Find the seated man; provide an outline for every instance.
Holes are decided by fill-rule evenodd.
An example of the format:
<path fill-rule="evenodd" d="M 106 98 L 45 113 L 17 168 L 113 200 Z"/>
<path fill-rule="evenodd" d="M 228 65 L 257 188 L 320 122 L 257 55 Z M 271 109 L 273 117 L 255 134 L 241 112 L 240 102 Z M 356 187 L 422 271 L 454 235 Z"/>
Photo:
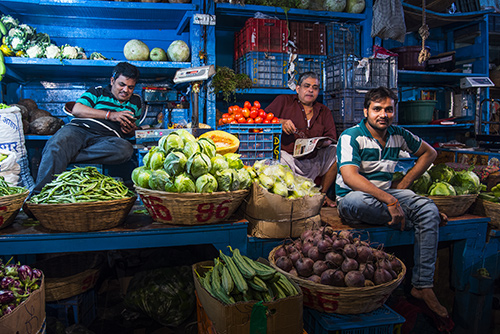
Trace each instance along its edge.
<path fill-rule="evenodd" d="M 141 97 L 133 92 L 139 77 L 139 70 L 134 66 L 123 61 L 115 66 L 109 85 L 105 87 L 99 86 L 88 89 L 76 102 L 71 113 L 76 117 L 72 121 L 61 128 L 47 142 L 43 150 L 38 172 L 34 193 L 38 193 L 42 190 L 43 186 L 51 181 L 55 174 L 59 174 L 65 171 L 69 163 L 110 164 L 119 164 L 128 161 L 133 153 L 133 146 L 125 137 L 134 135 L 141 112 Z"/>
<path fill-rule="evenodd" d="M 296 89 L 297 94 L 278 95 L 274 100 L 264 111 L 271 113 L 278 117 L 283 129 L 281 141 L 281 163 L 289 165 L 294 173 L 315 180 L 318 176 L 322 177 L 321 185 L 323 193 L 326 193 L 334 181 L 337 172 L 336 159 L 336 147 L 331 140 L 323 141 L 320 148 L 303 157 L 297 158 L 292 157 L 296 138 L 328 137 L 337 140 L 335 125 L 331 111 L 324 105 L 316 101 L 319 93 L 319 76 L 313 72 L 306 72 L 299 76 L 298 85 Z M 325 205 L 335 206 L 334 202 L 329 198 L 325 196 Z"/>
<path fill-rule="evenodd" d="M 430 309 L 440 317 L 449 317 L 446 308 L 440 304 L 433 290 L 433 278 L 437 253 L 439 228 L 441 219 L 438 209 L 431 199 L 417 195 L 407 188 L 431 165 L 437 155 L 435 150 L 427 143 L 403 128 L 392 125 L 397 97 L 391 90 L 381 87 L 369 91 L 366 95 L 364 105 L 364 119 L 357 125 L 344 131 L 339 139 L 337 155 L 339 170 L 336 181 L 336 190 L 338 210 L 340 217 L 353 224 L 361 222 L 369 224 L 387 225 L 404 230 L 413 230 L 415 234 L 414 255 L 415 265 L 412 272 L 412 296 L 425 302 Z M 418 157 L 414 167 L 396 184 L 391 182 L 401 149 Z M 446 224 L 447 218 L 443 216 L 443 224 Z"/>

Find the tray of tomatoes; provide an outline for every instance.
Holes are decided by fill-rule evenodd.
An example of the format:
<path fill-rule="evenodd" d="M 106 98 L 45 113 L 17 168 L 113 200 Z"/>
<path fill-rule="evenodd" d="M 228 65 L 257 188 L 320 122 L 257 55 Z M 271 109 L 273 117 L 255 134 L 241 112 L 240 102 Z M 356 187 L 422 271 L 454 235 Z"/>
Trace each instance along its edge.
<path fill-rule="evenodd" d="M 264 124 L 279 123 L 278 117 L 275 117 L 273 113 L 267 113 L 262 109 L 259 101 L 254 101 L 252 105 L 249 101 L 245 101 L 242 107 L 235 105 L 229 107 L 227 113 L 224 113 L 218 122 L 218 125 L 231 124 Z"/>

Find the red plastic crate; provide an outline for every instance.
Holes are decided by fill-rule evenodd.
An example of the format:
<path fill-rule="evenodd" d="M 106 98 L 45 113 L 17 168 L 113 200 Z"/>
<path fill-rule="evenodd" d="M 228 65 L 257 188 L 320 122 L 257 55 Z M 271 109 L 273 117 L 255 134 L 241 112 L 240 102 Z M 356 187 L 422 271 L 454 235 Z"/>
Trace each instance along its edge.
<path fill-rule="evenodd" d="M 237 59 L 249 52 L 257 51 L 260 52 L 285 53 L 289 50 L 287 49 L 288 39 L 288 28 L 285 20 L 263 19 L 250 18 L 245 22 L 245 26 L 237 33 L 235 35 L 235 54 Z"/>
<path fill-rule="evenodd" d="M 326 55 L 327 48 L 326 43 L 326 29 L 325 24 L 321 23 L 301 22 L 290 22 L 290 35 L 289 40 L 293 42 L 296 47 L 293 51 L 298 54 L 319 55 Z"/>

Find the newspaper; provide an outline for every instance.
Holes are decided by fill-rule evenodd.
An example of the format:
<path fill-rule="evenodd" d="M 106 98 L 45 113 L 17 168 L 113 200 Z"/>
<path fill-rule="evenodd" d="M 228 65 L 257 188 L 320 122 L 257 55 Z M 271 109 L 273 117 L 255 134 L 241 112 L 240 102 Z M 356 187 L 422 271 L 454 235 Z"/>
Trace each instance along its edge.
<path fill-rule="evenodd" d="M 336 141 L 329 137 L 315 137 L 313 138 L 302 138 L 296 139 L 293 152 L 293 157 L 301 157 L 306 155 L 312 152 L 317 148 L 321 148 L 324 141 L 331 141 L 335 145 Z"/>

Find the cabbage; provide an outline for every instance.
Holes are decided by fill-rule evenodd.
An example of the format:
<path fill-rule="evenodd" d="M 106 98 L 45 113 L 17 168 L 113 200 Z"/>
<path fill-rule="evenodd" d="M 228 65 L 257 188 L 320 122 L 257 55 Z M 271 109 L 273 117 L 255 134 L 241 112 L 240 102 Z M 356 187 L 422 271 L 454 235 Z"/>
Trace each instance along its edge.
<path fill-rule="evenodd" d="M 196 192 L 201 193 L 211 193 L 215 191 L 217 191 L 218 185 L 216 178 L 213 175 L 206 173 L 197 178 L 196 182 L 195 183 L 196 188 Z"/>
<path fill-rule="evenodd" d="M 271 189 L 273 187 L 274 183 L 274 179 L 271 177 L 263 173 L 261 173 L 258 177 L 259 182 L 263 187 L 267 189 Z"/>
<path fill-rule="evenodd" d="M 151 151 L 149 158 L 149 168 L 153 170 L 161 169 L 163 166 L 165 159 L 165 152 L 162 150 L 158 149 L 153 152 Z"/>
<path fill-rule="evenodd" d="M 455 175 L 455 171 L 450 167 L 443 163 L 444 164 L 439 164 L 432 167 L 428 171 L 430 175 L 433 182 L 440 181 L 449 182 L 454 175 Z"/>
<path fill-rule="evenodd" d="M 325 0 L 324 5 L 324 9 L 328 11 L 339 12 L 343 12 L 346 7 L 346 0 Z"/>
<path fill-rule="evenodd" d="M 288 171 L 285 174 L 284 178 L 283 180 L 286 185 L 288 188 L 289 189 L 293 189 L 294 185 L 295 177 L 293 173 L 294 172 Z"/>
<path fill-rule="evenodd" d="M 184 62 L 189 60 L 190 55 L 190 51 L 189 47 L 184 41 L 180 40 L 174 40 L 170 45 L 167 50 L 167 55 L 169 59 L 169 60 L 177 62 Z"/>
<path fill-rule="evenodd" d="M 347 0 L 347 4 L 345 10 L 346 12 L 350 13 L 354 13 L 359 14 L 357 13 L 362 13 L 365 8 L 365 0 Z"/>
<path fill-rule="evenodd" d="M 163 166 L 165 170 L 169 175 L 173 176 L 178 175 L 184 172 L 187 159 L 183 153 L 181 152 L 176 151 L 169 153 L 165 159 Z"/>
<path fill-rule="evenodd" d="M 161 169 L 157 169 L 159 170 L 153 170 L 150 177 L 148 184 L 149 184 L 149 188 L 155 190 L 164 191 L 166 185 L 170 178 L 168 174 L 165 170 Z"/>
<path fill-rule="evenodd" d="M 233 169 L 225 169 L 227 170 L 218 171 L 215 176 L 218 183 L 218 190 L 221 191 L 234 191 L 239 189 L 240 181 L 239 183 L 238 173 Z"/>
<path fill-rule="evenodd" d="M 169 153 L 173 151 L 182 151 L 184 147 L 184 143 L 181 137 L 175 132 L 172 132 L 166 136 L 162 136 L 157 145 L 167 153 Z"/>
<path fill-rule="evenodd" d="M 195 178 L 197 178 L 202 175 L 209 172 L 212 168 L 210 158 L 206 154 L 202 153 L 196 153 L 189 158 L 188 159 L 186 165 L 186 169 L 189 174 Z"/>
<path fill-rule="evenodd" d="M 134 184 L 139 185 L 138 180 L 139 174 L 144 170 L 148 168 L 144 166 L 141 166 L 134 169 L 131 174 L 131 178 Z"/>
<path fill-rule="evenodd" d="M 228 169 L 229 167 L 228 163 L 225 158 L 221 155 L 215 155 L 217 156 L 211 158 L 211 163 L 212 167 L 210 171 L 211 174 L 215 175 L 217 171 Z"/>
<path fill-rule="evenodd" d="M 426 195 L 428 192 L 429 188 L 432 183 L 431 177 L 427 171 L 425 171 L 419 178 L 414 181 L 410 187 L 410 189 L 414 191 L 416 193 L 422 195 Z"/>
<path fill-rule="evenodd" d="M 224 155 L 224 156 L 229 165 L 230 168 L 239 169 L 243 168 L 244 166 L 240 158 L 241 155 L 240 154 L 232 153 L 228 153 Z"/>
<path fill-rule="evenodd" d="M 188 131 L 184 129 L 180 129 L 175 131 L 182 139 L 185 145 L 188 142 L 192 142 L 196 141 L 196 138 Z"/>
<path fill-rule="evenodd" d="M 145 168 L 145 169 L 140 170 L 137 176 L 137 183 L 140 187 L 145 188 L 149 188 L 149 181 L 152 175 L 152 171 L 148 169 Z"/>
<path fill-rule="evenodd" d="M 252 182 L 252 179 L 248 171 L 244 168 L 237 170 L 239 182 L 240 182 L 239 187 L 239 189 L 245 189 L 249 188 Z"/>
<path fill-rule="evenodd" d="M 468 194 L 478 194 L 481 188 L 481 184 L 480 180 L 478 176 L 474 171 L 470 170 L 465 170 L 457 172 L 450 181 L 450 184 L 456 189 L 457 195 Z"/>
<path fill-rule="evenodd" d="M 208 138 L 200 138 L 198 141 L 199 146 L 200 144 L 201 152 L 205 154 L 210 158 L 215 157 L 216 153 L 216 146 L 212 139 Z"/>
<path fill-rule="evenodd" d="M 432 196 L 455 196 L 456 192 L 452 185 L 447 182 L 442 181 L 444 182 L 436 182 L 431 185 L 429 189 L 429 195 Z"/>
<path fill-rule="evenodd" d="M 175 188 L 179 193 L 192 193 L 196 192 L 196 187 L 194 182 L 190 176 L 186 173 L 182 173 L 176 177 L 174 182 Z"/>
<path fill-rule="evenodd" d="M 189 158 L 196 153 L 202 152 L 201 151 L 201 147 L 197 141 L 188 141 L 185 145 L 183 151 L 183 152 L 187 158 Z"/>
<path fill-rule="evenodd" d="M 272 188 L 272 192 L 283 197 L 288 197 L 288 189 L 286 185 L 284 183 L 280 182 L 275 182 Z"/>

